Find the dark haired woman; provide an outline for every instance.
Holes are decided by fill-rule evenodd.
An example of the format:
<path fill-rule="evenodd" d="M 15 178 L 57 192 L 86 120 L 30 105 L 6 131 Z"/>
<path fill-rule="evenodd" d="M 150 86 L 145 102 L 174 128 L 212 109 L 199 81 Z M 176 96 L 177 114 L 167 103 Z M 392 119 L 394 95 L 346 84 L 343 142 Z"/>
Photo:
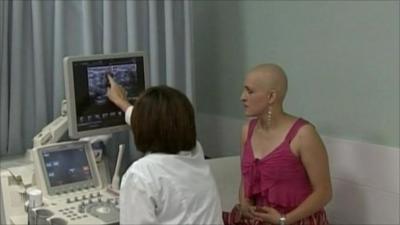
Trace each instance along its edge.
<path fill-rule="evenodd" d="M 145 156 L 134 162 L 123 176 L 120 195 L 120 224 L 222 224 L 222 213 L 219 196 L 215 182 L 211 174 L 209 166 L 205 160 L 201 145 L 196 140 L 196 131 L 193 107 L 185 95 L 175 89 L 165 86 L 151 87 L 141 94 L 133 107 L 126 99 L 125 91 L 109 76 L 110 85 L 107 94 L 110 100 L 125 112 L 125 119 L 131 126 L 136 146 Z"/>

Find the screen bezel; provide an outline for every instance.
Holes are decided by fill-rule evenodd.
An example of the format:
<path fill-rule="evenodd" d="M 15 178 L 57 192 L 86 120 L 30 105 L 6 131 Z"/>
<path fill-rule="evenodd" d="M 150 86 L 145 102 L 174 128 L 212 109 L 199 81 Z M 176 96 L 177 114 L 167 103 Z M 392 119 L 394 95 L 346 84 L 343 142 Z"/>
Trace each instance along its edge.
<path fill-rule="evenodd" d="M 83 141 L 79 141 L 75 142 L 63 142 L 51 145 L 49 145 L 37 148 L 36 153 L 39 160 L 39 167 L 45 182 L 46 187 L 48 195 L 57 195 L 74 191 L 81 189 L 95 188 L 101 186 L 99 179 L 98 171 L 95 162 L 93 154 L 89 142 Z M 79 181 L 77 182 L 51 187 L 50 182 L 43 155 L 44 152 L 52 152 L 63 151 L 71 149 L 75 150 L 80 148 L 83 149 L 89 165 L 91 175 L 90 179 L 83 181 Z"/>
<path fill-rule="evenodd" d="M 67 103 L 68 110 L 67 114 L 68 118 L 68 129 L 69 137 L 75 139 L 85 137 L 98 135 L 103 134 L 108 134 L 125 130 L 129 130 L 129 126 L 126 124 L 97 128 L 90 130 L 78 130 L 77 120 L 76 95 L 75 91 L 74 84 L 73 64 L 77 62 L 87 61 L 104 60 L 108 59 L 113 60 L 120 58 L 127 58 L 142 57 L 143 61 L 144 82 L 145 90 L 148 86 L 147 65 L 147 61 L 144 52 L 129 52 L 125 53 L 101 54 L 96 55 L 78 56 L 70 56 L 64 58 L 64 71 L 65 87 Z"/>

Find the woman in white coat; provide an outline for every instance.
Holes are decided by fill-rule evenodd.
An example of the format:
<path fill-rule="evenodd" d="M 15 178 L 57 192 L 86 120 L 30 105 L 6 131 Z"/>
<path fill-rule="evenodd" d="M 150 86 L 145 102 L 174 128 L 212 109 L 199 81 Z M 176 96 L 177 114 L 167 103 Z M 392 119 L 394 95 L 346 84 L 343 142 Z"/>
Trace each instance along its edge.
<path fill-rule="evenodd" d="M 125 112 L 125 118 L 131 126 L 136 146 L 145 156 L 133 163 L 124 175 L 121 183 L 120 200 L 120 224 L 216 224 L 223 224 L 220 200 L 215 182 L 213 178 L 208 164 L 205 160 L 201 145 L 196 140 L 196 131 L 193 107 L 185 95 L 175 89 L 165 86 L 158 86 L 147 89 L 132 106 L 126 99 L 125 91 L 109 76 L 110 86 L 107 93 L 109 99 Z"/>

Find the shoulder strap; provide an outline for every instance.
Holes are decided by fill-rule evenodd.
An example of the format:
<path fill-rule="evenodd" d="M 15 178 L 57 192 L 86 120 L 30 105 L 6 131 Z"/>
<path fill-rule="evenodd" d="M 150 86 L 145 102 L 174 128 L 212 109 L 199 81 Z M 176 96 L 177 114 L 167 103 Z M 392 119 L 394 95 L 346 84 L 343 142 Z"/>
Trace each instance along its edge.
<path fill-rule="evenodd" d="M 254 129 L 257 123 L 257 119 L 253 119 L 249 122 L 249 126 L 247 134 L 246 143 L 248 139 L 249 141 L 252 136 L 254 131 Z"/>
<path fill-rule="evenodd" d="M 285 139 L 289 144 L 292 140 L 297 134 L 299 129 L 303 126 L 309 123 L 305 120 L 301 118 L 298 118 L 294 123 L 288 132 Z"/>

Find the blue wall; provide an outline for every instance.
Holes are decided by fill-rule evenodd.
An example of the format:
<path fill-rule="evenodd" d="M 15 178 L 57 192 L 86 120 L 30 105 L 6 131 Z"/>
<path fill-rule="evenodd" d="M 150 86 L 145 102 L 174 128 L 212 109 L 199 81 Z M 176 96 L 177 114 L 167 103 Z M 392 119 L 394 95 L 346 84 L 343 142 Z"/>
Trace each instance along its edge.
<path fill-rule="evenodd" d="M 196 102 L 198 112 L 236 118 L 244 118 L 242 108 L 239 99 L 246 70 L 258 63 L 269 62 L 279 63 L 286 70 L 289 81 L 289 91 L 285 106 L 289 113 L 306 118 L 316 125 L 321 134 L 340 138 L 358 140 L 370 143 L 399 147 L 399 20 L 399 1 L 193 1 L 196 90 Z"/>

